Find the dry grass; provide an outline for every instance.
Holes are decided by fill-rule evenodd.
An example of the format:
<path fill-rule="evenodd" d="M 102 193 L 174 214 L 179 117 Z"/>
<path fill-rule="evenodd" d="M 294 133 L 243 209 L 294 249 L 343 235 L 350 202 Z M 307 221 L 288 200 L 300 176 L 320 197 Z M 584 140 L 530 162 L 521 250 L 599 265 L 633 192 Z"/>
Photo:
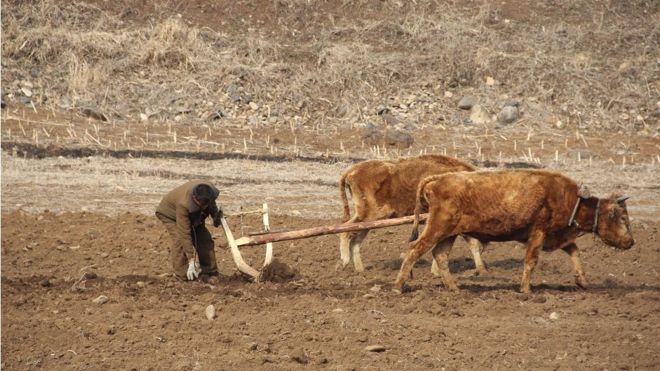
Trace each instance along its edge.
<path fill-rule="evenodd" d="M 407 112 L 414 122 L 437 122 L 439 117 L 455 110 L 454 101 L 441 98 L 445 89 L 480 96 L 485 104 L 498 109 L 504 96 L 538 99 L 555 118 L 589 127 L 639 129 L 636 114 L 653 109 L 660 92 L 656 60 L 660 36 L 657 13 L 650 13 L 646 23 L 637 14 L 607 3 L 585 2 L 577 5 L 584 14 L 592 14 L 592 19 L 573 24 L 557 19 L 538 24 L 506 20 L 488 1 L 467 14 L 455 7 L 422 0 L 411 4 L 385 3 L 374 18 L 362 15 L 369 2 L 343 1 L 341 7 L 355 10 L 355 17 L 332 18 L 332 22 L 309 23 L 302 31 L 288 24 L 287 14 L 309 11 L 310 4 L 301 0 L 277 3 L 288 10 L 274 32 L 230 29 L 223 33 L 193 26 L 177 17 L 160 17 L 145 25 L 125 22 L 119 16 L 79 2 L 63 5 L 52 0 L 37 2 L 3 2 L 3 58 L 9 70 L 25 77 L 25 64 L 41 69 L 40 86 L 57 96 L 66 96 L 82 105 L 95 105 L 129 119 L 148 109 L 167 119 L 177 114 L 172 101 L 194 111 L 186 119 L 197 120 L 220 105 L 233 116 L 245 120 L 252 115 L 259 122 L 262 112 L 251 113 L 248 107 L 236 105 L 225 95 L 230 84 L 239 86 L 262 106 L 270 106 L 284 124 L 294 116 L 302 117 L 306 124 L 322 118 L 331 124 L 362 123 L 373 119 L 378 104 L 418 103 Z M 440 104 L 433 111 L 423 108 L 419 96 Z M 486 88 L 485 78 L 492 77 L 500 84 Z M 404 100 L 409 95 L 418 96 L 410 102 Z M 306 36 L 294 40 L 291 35 Z M 623 111 L 629 117 L 620 119 Z M 635 3 L 633 10 L 643 6 Z"/>

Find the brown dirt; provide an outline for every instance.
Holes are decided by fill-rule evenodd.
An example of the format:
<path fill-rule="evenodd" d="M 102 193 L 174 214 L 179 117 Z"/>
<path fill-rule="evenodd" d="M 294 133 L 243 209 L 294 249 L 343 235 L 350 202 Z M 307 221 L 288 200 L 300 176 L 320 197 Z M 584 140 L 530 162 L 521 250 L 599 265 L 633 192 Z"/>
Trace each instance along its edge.
<path fill-rule="evenodd" d="M 16 211 L 2 213 L 2 359 L 4 369 L 77 369 L 126 367 L 136 369 L 295 369 L 308 362 L 315 367 L 337 369 L 376 368 L 380 369 L 421 368 L 449 369 L 482 368 L 656 369 L 658 364 L 660 282 L 657 269 L 659 223 L 634 223 L 637 245 L 630 251 L 615 251 L 584 236 L 579 243 L 591 285 L 585 292 L 573 285 L 570 260 L 562 253 L 544 254 L 533 278 L 533 295 L 517 293 L 524 251 L 516 244 L 493 244 L 484 255 L 490 270 L 486 276 L 473 276 L 467 245 L 459 245 L 452 254 L 451 269 L 458 275 L 461 293 L 448 293 L 430 273 L 428 265 L 416 268 L 412 293 L 401 296 L 390 293 L 398 256 L 408 235 L 408 226 L 371 232 L 362 251 L 368 270 L 361 275 L 349 270 L 335 272 L 338 238 L 331 236 L 275 244 L 276 258 L 300 272 L 289 282 L 247 283 L 238 275 L 221 238 L 217 250 L 223 276 L 219 285 L 179 282 L 167 275 L 166 236 L 155 217 L 127 213 L 114 217 L 78 212 L 28 214 Z M 287 226 L 308 227 L 329 223 L 325 220 L 273 216 L 273 229 Z M 258 267 L 263 248 L 244 248 L 246 259 Z M 203 310 L 210 304 L 216 305 L 218 319 L 207 321 Z M 365 346 L 380 344 L 387 349 L 381 353 L 366 352 Z M 109 301 L 100 305 L 92 301 L 102 294 Z M 555 321 L 549 318 L 553 312 L 560 316 Z M 247 227 L 258 228 L 256 220 Z"/>
<path fill-rule="evenodd" d="M 265 266 L 261 270 L 261 274 L 258 278 L 262 281 L 267 281 L 279 283 L 282 283 L 294 280 L 299 274 L 296 269 L 283 262 L 278 259 L 274 259 L 272 262 Z"/>

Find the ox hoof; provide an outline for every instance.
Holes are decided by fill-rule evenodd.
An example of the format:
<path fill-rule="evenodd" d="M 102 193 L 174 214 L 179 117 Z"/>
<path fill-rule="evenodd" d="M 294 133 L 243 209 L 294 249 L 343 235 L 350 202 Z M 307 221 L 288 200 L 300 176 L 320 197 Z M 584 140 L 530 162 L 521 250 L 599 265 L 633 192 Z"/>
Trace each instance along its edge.
<path fill-rule="evenodd" d="M 473 273 L 474 276 L 483 276 L 487 274 L 487 269 L 483 268 L 481 269 L 477 268 Z"/>
<path fill-rule="evenodd" d="M 343 261 L 339 261 L 336 265 L 335 267 L 335 271 L 339 271 L 344 270 L 349 263 L 348 262 L 344 263 Z"/>
<path fill-rule="evenodd" d="M 399 295 L 410 292 L 413 290 L 408 286 L 404 284 L 402 287 L 395 287 L 391 290 L 395 293 Z"/>
<path fill-rule="evenodd" d="M 447 286 L 447 289 L 452 292 L 458 292 L 461 290 L 456 286 Z"/>

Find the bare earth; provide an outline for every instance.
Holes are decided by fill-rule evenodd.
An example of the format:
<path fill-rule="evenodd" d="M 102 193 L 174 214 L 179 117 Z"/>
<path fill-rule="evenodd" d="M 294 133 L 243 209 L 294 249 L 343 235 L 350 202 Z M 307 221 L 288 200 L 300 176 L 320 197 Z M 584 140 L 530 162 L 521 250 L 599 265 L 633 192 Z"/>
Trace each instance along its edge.
<path fill-rule="evenodd" d="M 460 294 L 449 293 L 430 273 L 428 264 L 415 270 L 412 293 L 398 296 L 390 292 L 399 253 L 406 248 L 409 227 L 372 231 L 362 252 L 369 269 L 361 276 L 350 269 L 336 272 L 338 237 L 328 236 L 275 244 L 275 258 L 299 271 L 294 278 L 284 282 L 248 283 L 237 274 L 220 230 L 214 230 L 222 275 L 221 284 L 181 283 L 168 276 L 167 237 L 158 220 L 151 214 L 162 193 L 203 167 L 215 183 L 223 185 L 221 199 L 228 213 L 260 206 L 261 200 L 271 203 L 273 230 L 294 229 L 337 223 L 340 210 L 335 179 L 348 164 L 268 163 L 253 161 L 222 161 L 205 164 L 195 161 L 145 160 L 117 160 L 100 158 L 27 160 L 5 155 L 3 159 L 2 250 L 2 348 L 4 369 L 119 369 L 276 369 L 312 366 L 333 369 L 489 368 L 654 369 L 658 367 L 660 279 L 657 268 L 658 246 L 657 192 L 658 176 L 639 167 L 623 173 L 637 185 L 614 187 L 632 195 L 630 206 L 636 243 L 632 251 L 615 251 L 585 235 L 579 242 L 591 287 L 583 292 L 573 284 L 570 260 L 562 253 L 543 254 L 533 280 L 533 295 L 517 293 L 524 251 L 517 243 L 493 244 L 484 254 L 490 270 L 486 276 L 476 277 L 464 242 L 452 252 L 451 270 L 459 276 Z M 601 194 L 612 187 L 603 170 L 584 172 L 566 169 Z M 231 218 L 234 233 L 240 236 L 260 229 L 258 217 Z M 264 255 L 262 247 L 243 248 L 250 263 L 259 268 Z M 210 322 L 203 312 L 212 303 L 219 316 Z M 383 353 L 365 351 L 365 347 L 376 344 L 386 347 Z M 110 299 L 103 305 L 92 301 L 102 294 Z M 167 169 L 167 177 L 156 176 Z"/>

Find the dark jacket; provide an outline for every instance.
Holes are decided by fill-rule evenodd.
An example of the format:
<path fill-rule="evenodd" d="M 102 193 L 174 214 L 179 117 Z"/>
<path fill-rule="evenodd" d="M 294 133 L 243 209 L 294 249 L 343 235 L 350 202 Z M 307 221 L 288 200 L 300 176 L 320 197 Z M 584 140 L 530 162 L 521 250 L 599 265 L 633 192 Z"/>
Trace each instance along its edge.
<path fill-rule="evenodd" d="M 195 251 L 192 239 L 192 229 L 200 225 L 204 225 L 206 218 L 210 215 L 216 220 L 220 215 L 216 200 L 220 192 L 212 184 L 199 180 L 192 180 L 172 190 L 164 196 L 156 210 L 156 214 L 159 214 L 177 224 L 179 235 L 183 243 L 184 251 L 187 256 L 194 256 Z M 205 184 L 211 187 L 213 195 L 209 205 L 207 209 L 203 210 L 194 203 L 192 197 L 194 188 L 201 184 Z"/>

